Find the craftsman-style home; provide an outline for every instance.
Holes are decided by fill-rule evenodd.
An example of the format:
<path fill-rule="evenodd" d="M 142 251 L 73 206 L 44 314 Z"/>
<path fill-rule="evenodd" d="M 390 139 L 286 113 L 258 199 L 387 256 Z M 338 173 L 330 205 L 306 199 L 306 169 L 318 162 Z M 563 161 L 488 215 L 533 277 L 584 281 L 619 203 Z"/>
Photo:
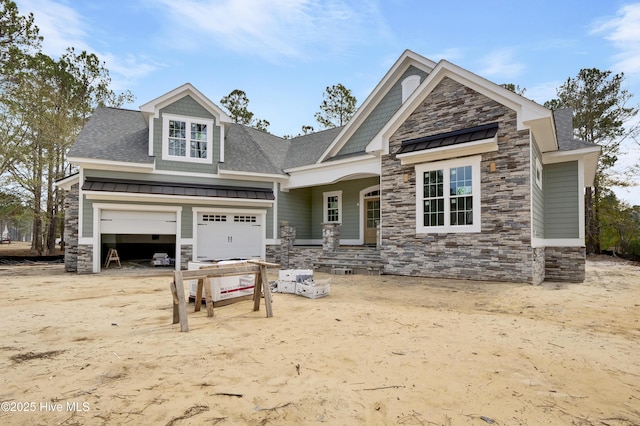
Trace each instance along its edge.
<path fill-rule="evenodd" d="M 68 153 L 68 159 L 80 171 L 58 183 L 68 190 L 65 233 L 67 270 L 82 273 L 99 272 L 111 248 L 117 250 L 120 260 L 152 259 L 155 253 L 167 253 L 177 268 L 186 268 L 189 261 L 258 258 L 279 262 L 286 268 L 310 268 L 340 271 L 539 283 L 544 280 L 582 281 L 585 273 L 583 188 L 592 185 L 600 148 L 573 138 L 571 110 L 552 111 L 479 76 L 443 60 L 437 63 L 406 50 L 372 91 L 346 126 L 286 140 L 233 122 L 223 110 L 190 84 L 185 84 L 133 110 L 98 107 Z"/>

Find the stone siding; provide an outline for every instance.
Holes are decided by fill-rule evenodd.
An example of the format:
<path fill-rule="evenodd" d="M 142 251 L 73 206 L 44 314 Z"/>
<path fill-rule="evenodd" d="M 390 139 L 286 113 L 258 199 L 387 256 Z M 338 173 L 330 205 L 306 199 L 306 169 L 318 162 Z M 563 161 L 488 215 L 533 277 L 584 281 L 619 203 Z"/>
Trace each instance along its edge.
<path fill-rule="evenodd" d="M 65 195 L 64 204 L 64 218 L 65 222 L 63 240 L 65 244 L 64 259 L 65 272 L 77 272 L 78 262 L 78 210 L 79 204 L 78 200 L 79 192 L 79 185 L 75 184 Z"/>
<path fill-rule="evenodd" d="M 533 248 L 533 277 L 532 284 L 537 285 L 542 283 L 545 279 L 545 248 Z"/>
<path fill-rule="evenodd" d="M 341 225 L 334 223 L 324 223 L 322 231 L 323 239 L 323 251 L 328 252 L 333 252 L 338 249 L 340 245 L 341 229 Z"/>
<path fill-rule="evenodd" d="M 280 259 L 278 263 L 280 264 L 282 269 L 288 269 L 290 261 L 289 259 L 289 255 L 292 251 L 293 245 L 295 241 L 296 235 L 296 228 L 292 226 L 282 224 L 280 227 L 281 242 L 280 247 Z"/>
<path fill-rule="evenodd" d="M 382 157 L 381 196 L 382 256 L 387 274 L 539 283 L 540 273 L 535 271 L 534 250 L 531 246 L 530 144 L 529 131 L 517 131 L 516 112 L 448 78 L 444 78 L 433 91 L 390 138 L 390 154 Z M 481 233 L 448 233 L 416 234 L 416 178 L 414 165 L 402 165 L 395 155 L 403 141 L 495 122 L 499 123 L 498 151 L 482 154 L 481 169 Z M 491 162 L 495 162 L 496 170 L 490 173 Z M 404 173 L 409 177 L 406 183 L 403 178 Z"/>
<path fill-rule="evenodd" d="M 572 282 L 584 282 L 586 275 L 586 250 L 584 246 L 582 247 L 547 247 L 545 250 L 545 281 Z"/>
<path fill-rule="evenodd" d="M 78 244 L 77 269 L 78 274 L 88 274 L 93 273 L 93 246 L 85 244 Z"/>
<path fill-rule="evenodd" d="M 266 252 L 267 262 L 277 263 L 281 265 L 281 269 L 312 269 L 313 262 L 323 254 L 323 249 L 319 246 L 291 246 L 288 253 L 288 263 L 286 267 L 282 262 L 281 251 L 281 245 L 267 245 Z"/>
<path fill-rule="evenodd" d="M 193 254 L 193 246 L 191 245 L 181 245 L 180 248 L 180 269 L 183 270 L 187 270 L 188 266 L 188 262 L 192 260 Z"/>

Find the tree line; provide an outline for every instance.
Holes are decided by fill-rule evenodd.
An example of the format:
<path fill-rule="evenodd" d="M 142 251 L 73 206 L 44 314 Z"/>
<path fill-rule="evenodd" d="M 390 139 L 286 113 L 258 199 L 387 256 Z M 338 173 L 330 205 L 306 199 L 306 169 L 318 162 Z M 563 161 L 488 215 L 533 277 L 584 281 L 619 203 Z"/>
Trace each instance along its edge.
<path fill-rule="evenodd" d="M 341 84 L 337 84 L 332 86 L 327 86 L 323 95 L 323 99 L 320 105 L 320 110 L 313 115 L 323 129 L 338 127 L 345 125 L 355 112 L 356 110 L 357 99 L 348 88 Z M 249 111 L 248 107 L 249 103 L 249 99 L 244 91 L 235 88 L 229 95 L 225 96 L 220 100 L 220 104 L 226 109 L 233 122 L 250 126 L 265 132 L 269 131 L 270 122 L 264 119 L 258 119 L 254 118 L 254 113 Z M 314 132 L 315 128 L 311 125 L 301 125 L 301 131 L 297 136 L 305 135 Z M 292 135 L 284 135 L 283 139 L 289 139 L 293 137 Z"/>
<path fill-rule="evenodd" d="M 0 214 L 20 224 L 16 232 L 31 233 L 32 248 L 42 255 L 54 251 L 57 238 L 63 233 L 63 192 L 55 187 L 55 182 L 72 172 L 65 158 L 66 153 L 93 110 L 99 105 L 118 106 L 133 101 L 133 95 L 128 91 L 118 94 L 111 90 L 109 72 L 96 55 L 85 51 L 78 52 L 71 46 L 58 60 L 47 55 L 41 51 L 42 37 L 32 15 L 22 16 L 13 0 L 0 0 L 0 139 L 0 183 L 2 184 Z"/>

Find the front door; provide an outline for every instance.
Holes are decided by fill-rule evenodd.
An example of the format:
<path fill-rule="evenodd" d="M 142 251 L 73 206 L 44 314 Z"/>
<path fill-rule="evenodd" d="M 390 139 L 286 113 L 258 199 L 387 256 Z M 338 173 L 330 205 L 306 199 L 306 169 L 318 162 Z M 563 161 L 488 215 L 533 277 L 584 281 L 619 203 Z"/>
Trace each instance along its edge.
<path fill-rule="evenodd" d="M 364 221 L 365 225 L 364 230 L 364 244 L 369 245 L 377 245 L 377 229 L 380 218 L 380 197 L 375 198 L 365 198 L 365 216 Z"/>

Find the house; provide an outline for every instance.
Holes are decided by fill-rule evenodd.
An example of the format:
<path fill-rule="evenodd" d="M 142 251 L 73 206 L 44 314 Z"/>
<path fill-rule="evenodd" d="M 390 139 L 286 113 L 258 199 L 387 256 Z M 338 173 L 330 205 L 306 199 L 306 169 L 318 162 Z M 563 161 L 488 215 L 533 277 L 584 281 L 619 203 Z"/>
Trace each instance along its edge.
<path fill-rule="evenodd" d="M 352 262 L 370 256 L 379 266 L 363 268 L 375 273 L 537 283 L 544 280 L 583 281 L 585 274 L 584 220 L 584 188 L 593 184 L 600 148 L 573 138 L 571 110 L 552 111 L 445 60 L 436 63 L 408 50 L 400 56 L 345 126 L 287 140 L 233 122 L 222 109 L 188 83 L 141 106 L 139 111 L 98 107 L 67 154 L 80 172 L 57 183 L 68 191 L 65 234 L 67 271 L 98 273 L 109 248 L 117 248 L 121 259 L 151 259 L 153 252 L 165 252 L 176 260 L 176 268 L 186 268 L 189 261 L 238 258 L 265 258 L 291 268 L 349 267 L 349 260 L 335 261 L 337 254 L 352 254 Z"/>

